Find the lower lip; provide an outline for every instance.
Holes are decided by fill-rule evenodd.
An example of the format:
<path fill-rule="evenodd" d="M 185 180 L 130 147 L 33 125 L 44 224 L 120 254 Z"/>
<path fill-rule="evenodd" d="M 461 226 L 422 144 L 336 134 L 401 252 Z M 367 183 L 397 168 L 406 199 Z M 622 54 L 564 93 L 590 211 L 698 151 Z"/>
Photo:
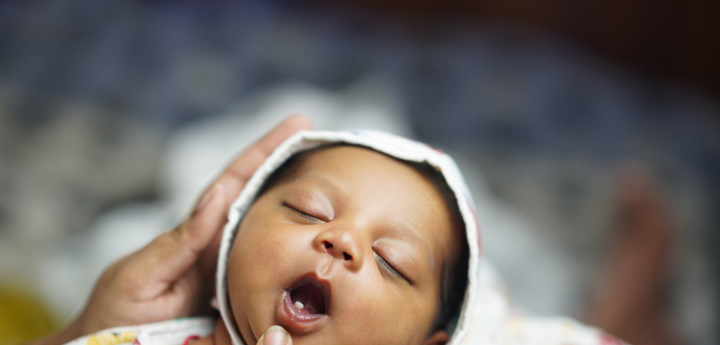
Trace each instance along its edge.
<path fill-rule="evenodd" d="M 281 302 L 277 313 L 279 323 L 289 331 L 296 334 L 304 334 L 312 332 L 321 326 L 327 319 L 327 314 L 309 314 L 296 309 L 293 304 L 288 291 L 284 291 L 281 298 Z"/>

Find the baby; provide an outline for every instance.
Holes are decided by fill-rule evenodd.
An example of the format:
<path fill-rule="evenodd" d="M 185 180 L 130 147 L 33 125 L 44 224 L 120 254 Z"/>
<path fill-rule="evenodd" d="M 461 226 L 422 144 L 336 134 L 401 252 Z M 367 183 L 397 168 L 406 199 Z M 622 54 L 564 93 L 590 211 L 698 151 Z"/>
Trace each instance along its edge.
<path fill-rule="evenodd" d="M 459 171 L 450 157 L 432 147 L 403 138 L 375 131 L 327 132 L 302 131 L 284 141 L 255 172 L 231 207 L 219 249 L 214 305 L 220 312 L 222 319 L 190 318 L 112 329 L 74 340 L 73 345 L 134 343 L 140 345 L 202 344 L 229 345 L 269 344 L 272 329 L 286 330 L 293 344 L 487 344 L 608 345 L 621 343 L 599 331 L 565 318 L 536 319 L 517 313 L 495 280 L 492 269 L 479 260 L 479 232 L 472 201 Z"/>
<path fill-rule="evenodd" d="M 453 332 L 461 310 L 468 281 L 469 249 L 466 227 L 455 193 L 439 169 L 456 169 L 447 156 L 425 145 L 382 133 L 366 132 L 303 132 L 290 139 L 273 154 L 250 181 L 234 206 L 220 251 L 218 298 L 227 329 L 235 343 L 254 344 L 269 326 L 280 325 L 291 334 L 294 344 L 446 344 Z M 474 219 L 471 228 L 476 235 Z"/>

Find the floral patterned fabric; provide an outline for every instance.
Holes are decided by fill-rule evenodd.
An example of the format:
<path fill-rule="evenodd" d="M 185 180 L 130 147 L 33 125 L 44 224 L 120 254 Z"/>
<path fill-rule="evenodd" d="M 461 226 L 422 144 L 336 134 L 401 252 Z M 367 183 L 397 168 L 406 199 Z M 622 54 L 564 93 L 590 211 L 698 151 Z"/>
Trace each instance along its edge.
<path fill-rule="evenodd" d="M 108 329 L 73 340 L 65 345 L 181 345 L 185 345 L 194 340 L 213 334 L 214 330 L 215 320 L 208 318 L 184 318 L 155 323 L 115 328 Z"/>

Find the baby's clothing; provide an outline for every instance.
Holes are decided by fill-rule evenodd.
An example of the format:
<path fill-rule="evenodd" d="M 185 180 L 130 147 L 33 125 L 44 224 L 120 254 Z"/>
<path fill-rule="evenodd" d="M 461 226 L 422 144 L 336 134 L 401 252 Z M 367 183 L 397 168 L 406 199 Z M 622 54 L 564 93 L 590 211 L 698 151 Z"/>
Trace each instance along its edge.
<path fill-rule="evenodd" d="M 73 340 L 65 345 L 187 345 L 192 341 L 205 337 L 214 333 L 216 319 L 204 317 L 197 318 L 183 318 L 155 323 L 124 327 L 118 327 L 105 330 Z"/>
<path fill-rule="evenodd" d="M 566 318 L 535 318 L 518 315 L 495 320 L 486 310 L 477 313 L 478 319 L 488 322 L 483 326 L 472 329 L 460 344 L 465 345 L 623 345 L 620 341 L 596 329 L 588 327 Z M 215 320 L 208 318 L 188 318 L 135 326 L 113 328 L 73 340 L 65 345 L 188 345 L 190 342 L 213 334 Z M 487 298 L 487 302 L 494 308 L 505 308 L 506 301 L 498 300 L 492 293 L 479 299 Z"/>
<path fill-rule="evenodd" d="M 481 259 L 479 273 L 479 286 L 476 303 L 471 315 L 469 331 L 459 344 L 464 345 L 621 345 L 626 344 L 596 328 L 585 325 L 567 317 L 535 317 L 519 310 L 512 304 L 502 285 L 502 281 L 489 262 Z"/>

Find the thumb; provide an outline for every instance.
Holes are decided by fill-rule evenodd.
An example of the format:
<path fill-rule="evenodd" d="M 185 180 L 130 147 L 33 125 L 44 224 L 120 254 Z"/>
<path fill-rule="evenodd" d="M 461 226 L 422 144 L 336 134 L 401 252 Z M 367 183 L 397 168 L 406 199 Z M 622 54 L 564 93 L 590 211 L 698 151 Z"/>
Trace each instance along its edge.
<path fill-rule="evenodd" d="M 258 341 L 257 345 L 292 345 L 292 339 L 287 331 L 280 326 L 274 325 L 269 328 L 261 337 Z"/>
<path fill-rule="evenodd" d="M 203 197 L 195 210 L 189 218 L 176 228 L 161 235 L 137 253 L 137 257 L 131 260 L 138 265 L 135 268 L 138 277 L 171 284 L 178 280 L 197 260 L 200 254 L 209 244 L 226 222 L 227 204 L 223 184 L 216 183 Z"/>

